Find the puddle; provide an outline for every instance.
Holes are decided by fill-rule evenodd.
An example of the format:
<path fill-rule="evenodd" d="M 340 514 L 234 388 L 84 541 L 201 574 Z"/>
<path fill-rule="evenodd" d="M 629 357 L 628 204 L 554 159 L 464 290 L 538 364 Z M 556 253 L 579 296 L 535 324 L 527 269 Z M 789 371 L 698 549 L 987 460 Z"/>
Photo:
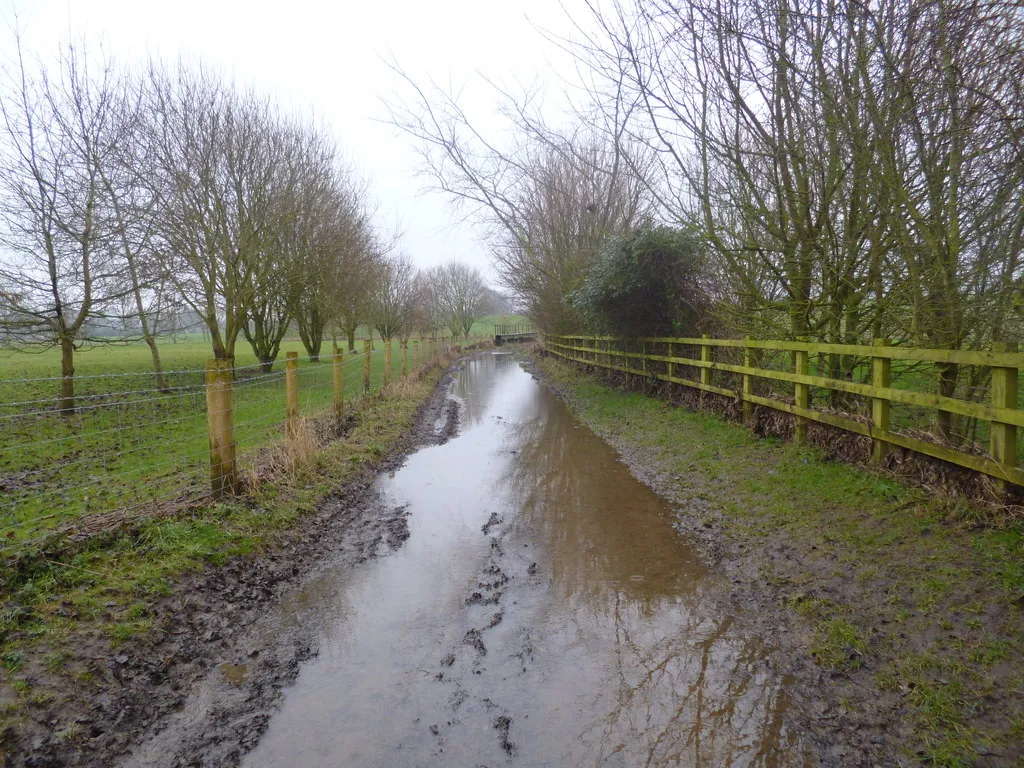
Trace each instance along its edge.
<path fill-rule="evenodd" d="M 224 680 L 232 685 L 238 686 L 244 684 L 248 678 L 248 664 L 237 664 L 223 663 L 218 668 Z"/>
<path fill-rule="evenodd" d="M 389 509 L 404 510 L 409 537 L 397 552 L 354 568 L 327 568 L 281 604 L 278 621 L 313 621 L 320 654 L 304 664 L 257 747 L 242 762 L 250 768 L 299 768 L 317 766 L 527 765 L 531 766 L 634 765 L 811 765 L 809 749 L 787 725 L 787 683 L 768 665 L 766 648 L 744 629 L 744 621 L 721 607 L 728 588 L 705 569 L 674 525 L 666 503 L 633 478 L 612 450 L 505 354 L 488 354 L 469 359 L 452 386 L 463 412 L 459 436 L 411 455 L 401 469 L 377 480 L 377 489 Z"/>

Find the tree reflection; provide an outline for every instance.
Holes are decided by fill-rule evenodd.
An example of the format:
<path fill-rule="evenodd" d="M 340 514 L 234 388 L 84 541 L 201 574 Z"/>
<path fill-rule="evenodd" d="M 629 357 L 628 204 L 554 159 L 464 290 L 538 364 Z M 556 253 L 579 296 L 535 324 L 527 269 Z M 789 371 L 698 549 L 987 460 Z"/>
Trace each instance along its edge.
<path fill-rule="evenodd" d="M 576 738 L 570 748 L 572 762 L 638 765 L 779 765 L 810 764 L 801 744 L 785 726 L 789 700 L 782 682 L 766 663 L 766 648 L 742 628 L 720 599 L 724 588 L 672 524 L 669 505 L 636 480 L 603 441 L 576 421 L 564 406 L 543 388 L 535 387 L 532 405 L 514 427 L 510 440 L 519 450 L 501 480 L 504 491 L 520 499 L 516 525 L 544 548 L 550 580 L 550 629 L 545 644 L 564 642 L 569 651 L 584 643 L 592 668 L 573 670 L 573 685 L 590 698 L 578 714 Z"/>

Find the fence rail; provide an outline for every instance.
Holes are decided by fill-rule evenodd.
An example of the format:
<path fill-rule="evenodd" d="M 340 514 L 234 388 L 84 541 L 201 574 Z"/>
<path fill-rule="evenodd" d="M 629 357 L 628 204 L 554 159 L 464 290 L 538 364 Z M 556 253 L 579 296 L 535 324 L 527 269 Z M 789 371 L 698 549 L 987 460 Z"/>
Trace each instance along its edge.
<path fill-rule="evenodd" d="M 870 438 L 873 442 L 872 459 L 880 462 L 891 446 L 899 446 L 991 476 L 1001 482 L 1024 486 L 1024 472 L 1018 464 L 1018 428 L 1024 427 L 1024 414 L 1018 408 L 1019 371 L 1024 365 L 1024 354 L 1011 345 L 1000 345 L 991 351 L 970 351 L 893 347 L 878 339 L 872 346 L 767 340 L 657 337 L 630 339 L 602 336 L 567 336 L 545 335 L 542 342 L 548 351 L 567 360 L 589 366 L 655 379 L 735 399 L 743 404 L 744 415 L 749 419 L 755 405 L 791 414 L 795 417 L 794 441 L 805 442 L 808 422 L 820 423 Z M 989 373 L 988 404 L 892 386 L 892 362 L 984 367 Z M 894 404 L 953 414 L 986 423 L 990 440 L 988 455 L 975 451 L 973 445 L 961 446 L 896 431 L 891 424 L 891 410 Z M 847 414 L 813 408 L 810 388 L 858 396 L 870 404 L 870 415 L 859 421 Z M 849 377 L 843 378 L 810 374 L 811 356 L 844 356 Z M 790 363 L 785 370 L 757 364 L 757 354 L 766 352 L 789 353 Z M 772 391 L 757 393 L 757 382 L 792 384 L 792 397 Z M 714 358 L 729 350 L 743 353 L 742 364 Z M 676 355 L 676 347 L 692 347 L 700 352 L 692 357 Z M 852 372 L 860 366 L 871 383 L 853 381 Z M 700 374 L 692 378 L 679 375 L 679 368 L 691 368 Z M 715 382 L 715 374 L 733 374 L 732 382 Z"/>

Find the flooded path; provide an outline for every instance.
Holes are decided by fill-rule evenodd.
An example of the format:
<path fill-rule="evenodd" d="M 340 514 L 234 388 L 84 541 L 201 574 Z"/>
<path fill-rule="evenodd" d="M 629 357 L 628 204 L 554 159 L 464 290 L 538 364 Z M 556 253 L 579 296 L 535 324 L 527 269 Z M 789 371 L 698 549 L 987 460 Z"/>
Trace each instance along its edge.
<path fill-rule="evenodd" d="M 418 450 L 397 471 L 378 480 L 376 489 L 389 509 L 407 520 L 409 538 L 393 553 L 352 567 L 325 567 L 271 613 L 263 631 L 296 622 L 310 623 L 318 655 L 304 664 L 259 744 L 242 762 L 250 768 L 308 768 L 324 766 L 810 765 L 809 750 L 788 727 L 787 683 L 770 666 L 765 648 L 726 607 L 727 586 L 705 569 L 675 527 L 667 504 L 631 476 L 612 450 L 506 354 L 486 354 L 469 359 L 453 385 L 463 409 L 460 433 L 447 443 Z M 227 685 L 245 679 L 244 665 L 221 669 Z"/>

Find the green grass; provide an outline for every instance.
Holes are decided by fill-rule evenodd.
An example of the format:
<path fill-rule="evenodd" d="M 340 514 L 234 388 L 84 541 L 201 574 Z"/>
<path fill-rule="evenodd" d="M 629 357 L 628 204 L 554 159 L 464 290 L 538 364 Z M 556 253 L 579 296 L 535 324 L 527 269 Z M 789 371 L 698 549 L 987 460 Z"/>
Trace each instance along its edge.
<path fill-rule="evenodd" d="M 0 549 L 17 549 L 52 530 L 84 516 L 143 505 L 159 500 L 205 493 L 208 473 L 208 443 L 205 395 L 202 370 L 211 350 L 201 340 L 162 344 L 162 361 L 173 391 L 163 394 L 154 390 L 150 352 L 144 344 L 83 348 L 76 356 L 76 391 L 81 409 L 72 416 L 62 416 L 56 411 L 58 351 L 50 350 L 37 353 L 0 351 L 0 528 Z M 315 364 L 306 359 L 300 342 L 286 342 L 271 375 L 260 375 L 248 345 L 238 345 L 235 364 L 241 370 L 234 386 L 235 436 L 244 469 L 258 450 L 281 437 L 285 404 L 283 373 L 285 352 L 299 351 L 300 415 L 313 417 L 328 411 L 332 403 L 332 365 L 326 360 Z M 345 401 L 353 402 L 362 391 L 362 357 L 349 356 L 344 365 Z M 371 388 L 378 389 L 384 380 L 385 346 L 377 341 L 371 360 Z M 401 370 L 401 352 L 397 341 L 393 345 L 391 376 L 397 380 Z M 413 351 L 410 347 L 408 365 L 413 366 Z"/>
<path fill-rule="evenodd" d="M 139 519 L 132 527 L 70 543 L 45 556 L 26 556 L 15 570 L 5 569 L 0 602 L 0 731 L 16 726 L 31 706 L 88 680 L 90 659 L 77 658 L 75 638 L 79 633 L 101 634 L 115 647 L 131 642 L 137 636 L 159 630 L 162 619 L 150 609 L 155 601 L 169 594 L 183 574 L 224 564 L 234 557 L 273 549 L 277 540 L 324 498 L 386 454 L 412 422 L 418 407 L 431 394 L 440 374 L 437 370 L 421 378 L 365 400 L 354 414 L 354 424 L 343 439 L 331 441 L 307 461 L 286 474 L 277 473 L 271 482 L 251 487 L 247 496 L 228 502 L 198 506 L 182 516 Z"/>
<path fill-rule="evenodd" d="M 1024 526 L 982 527 L 976 522 L 983 517 L 966 503 L 947 501 L 882 474 L 824 459 L 820 452 L 757 437 L 740 425 L 709 414 L 674 407 L 661 400 L 606 385 L 548 357 L 537 362 L 550 378 L 567 389 L 580 416 L 670 482 L 674 498 L 701 500 L 721 527 L 723 547 L 742 540 L 754 550 L 783 553 L 762 567 L 759 580 L 807 625 L 806 654 L 822 666 L 854 678 L 865 691 L 901 692 L 897 706 L 915 734 L 913 743 L 902 745 L 910 762 L 919 761 L 918 750 L 935 766 L 971 766 L 981 748 L 1009 756 L 1023 749 L 1024 694 Z"/>

